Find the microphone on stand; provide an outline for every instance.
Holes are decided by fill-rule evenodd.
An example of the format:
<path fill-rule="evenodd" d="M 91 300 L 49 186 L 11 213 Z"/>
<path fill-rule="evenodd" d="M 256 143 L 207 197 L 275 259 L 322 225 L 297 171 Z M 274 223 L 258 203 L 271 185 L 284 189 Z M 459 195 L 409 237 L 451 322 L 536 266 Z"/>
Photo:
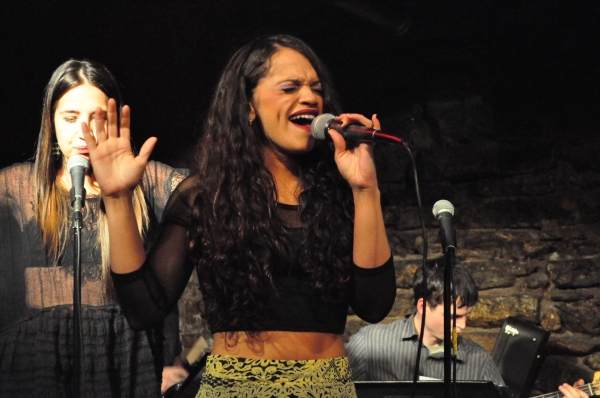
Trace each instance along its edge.
<path fill-rule="evenodd" d="M 452 397 L 451 390 L 452 371 L 452 357 L 457 358 L 457 345 L 456 322 L 455 318 L 456 312 L 456 301 L 454 291 L 453 274 L 455 263 L 456 237 L 452 225 L 452 217 L 454 213 L 454 207 L 448 200 L 440 200 L 434 204 L 432 212 L 434 216 L 438 219 L 440 226 L 439 232 L 444 254 L 444 291 L 443 295 L 444 315 L 444 380 L 446 397 Z M 455 307 L 451 315 L 451 303 Z M 454 317 L 454 325 L 451 324 L 451 317 Z M 456 376 L 456 365 L 454 371 Z"/>
<path fill-rule="evenodd" d="M 438 219 L 440 226 L 440 237 L 442 244 L 443 250 L 444 252 L 448 248 L 456 249 L 456 237 L 455 232 L 452 227 L 452 217 L 454 214 L 454 206 L 448 200 L 439 200 L 434 204 L 432 212 L 434 216 Z"/>
<path fill-rule="evenodd" d="M 73 396 L 83 396 L 85 383 L 83 338 L 81 298 L 81 249 L 82 209 L 85 204 L 86 191 L 84 187 L 85 174 L 89 166 L 89 161 L 85 156 L 79 155 L 75 155 L 70 157 L 67 163 L 67 168 L 71 175 L 72 183 L 72 187 L 70 191 L 71 200 L 71 204 L 73 208 L 73 253 L 74 257 L 73 264 L 73 336 L 73 376 L 71 382 L 72 384 Z"/>
<path fill-rule="evenodd" d="M 89 166 L 89 161 L 84 155 L 75 155 L 70 157 L 67 163 L 67 168 L 71 175 L 72 183 L 72 187 L 70 192 L 71 198 L 71 204 L 75 212 L 81 212 L 81 210 L 85 204 L 86 191 L 84 187 L 84 183 L 85 175 Z"/>

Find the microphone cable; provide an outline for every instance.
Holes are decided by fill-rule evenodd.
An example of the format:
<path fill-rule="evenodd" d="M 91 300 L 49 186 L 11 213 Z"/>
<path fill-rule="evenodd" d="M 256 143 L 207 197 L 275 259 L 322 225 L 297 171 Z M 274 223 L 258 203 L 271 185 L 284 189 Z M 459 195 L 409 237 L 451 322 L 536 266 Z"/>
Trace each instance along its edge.
<path fill-rule="evenodd" d="M 425 223 L 423 214 L 416 163 L 411 150 L 405 141 L 402 142 L 403 146 L 407 149 L 413 170 L 413 174 L 415 186 L 415 192 L 418 208 L 422 233 L 423 245 L 422 269 L 423 273 L 423 297 L 426 297 L 427 291 L 427 269 L 426 265 L 427 261 L 428 243 Z M 421 327 L 419 335 L 416 360 L 413 377 L 413 383 L 410 397 L 414 398 L 416 394 L 416 388 L 419 377 L 421 354 L 422 349 L 426 315 L 426 306 L 424 301 L 421 322 Z"/>

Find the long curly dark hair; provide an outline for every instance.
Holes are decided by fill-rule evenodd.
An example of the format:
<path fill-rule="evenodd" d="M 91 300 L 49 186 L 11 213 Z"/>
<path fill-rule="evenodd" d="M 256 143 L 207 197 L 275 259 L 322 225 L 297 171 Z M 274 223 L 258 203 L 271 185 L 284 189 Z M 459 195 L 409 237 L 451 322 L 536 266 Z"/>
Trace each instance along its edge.
<path fill-rule="evenodd" d="M 204 135 L 198 145 L 196 154 L 200 188 L 193 207 L 190 230 L 191 254 L 196 262 L 203 299 L 203 313 L 213 330 L 259 330 L 270 295 L 277 294 L 273 281 L 274 269 L 279 259 L 290 258 L 289 230 L 277 216 L 277 194 L 273 176 L 265 165 L 262 153 L 266 138 L 259 122 L 249 123 L 250 101 L 259 81 L 268 71 L 270 58 L 281 48 L 290 48 L 304 55 L 316 70 L 322 84 L 324 111 L 339 115 L 339 103 L 327 70 L 315 53 L 302 41 L 286 34 L 257 38 L 246 44 L 235 53 L 226 67 L 217 86 L 204 126 Z M 336 167 L 331 146 L 321 140 L 308 154 L 295 156 L 303 190 L 300 196 L 300 219 L 305 235 L 299 254 L 295 253 L 303 270 L 311 274 L 313 291 L 327 301 L 342 301 L 346 299 L 352 259 L 353 207 L 351 191 Z"/>

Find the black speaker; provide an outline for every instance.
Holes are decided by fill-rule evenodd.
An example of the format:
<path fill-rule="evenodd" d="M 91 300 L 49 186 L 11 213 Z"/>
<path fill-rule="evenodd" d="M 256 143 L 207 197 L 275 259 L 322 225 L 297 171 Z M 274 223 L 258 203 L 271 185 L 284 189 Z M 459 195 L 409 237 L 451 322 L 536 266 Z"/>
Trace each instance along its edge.
<path fill-rule="evenodd" d="M 529 322 L 523 321 L 509 316 L 505 321 L 496 340 L 492 353 L 492 357 L 497 366 L 504 381 L 511 391 L 514 398 L 527 397 L 539 372 L 543 360 L 545 348 L 548 342 L 549 332 Z"/>
<path fill-rule="evenodd" d="M 416 390 L 415 398 L 445 398 L 445 385 L 443 381 L 422 381 L 415 384 L 408 381 L 354 381 L 358 398 L 410 398 L 414 387 Z M 459 398 L 510 398 L 510 390 L 495 386 L 492 381 L 458 381 L 452 385 L 456 392 L 455 396 Z"/>

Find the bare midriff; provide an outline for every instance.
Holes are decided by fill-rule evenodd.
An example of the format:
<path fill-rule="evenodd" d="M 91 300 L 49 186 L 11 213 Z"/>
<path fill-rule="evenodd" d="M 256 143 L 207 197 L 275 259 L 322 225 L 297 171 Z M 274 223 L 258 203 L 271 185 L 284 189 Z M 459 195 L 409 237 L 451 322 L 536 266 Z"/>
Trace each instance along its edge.
<path fill-rule="evenodd" d="M 224 355 L 255 359 L 294 360 L 304 360 L 334 358 L 344 356 L 345 352 L 342 336 L 334 334 L 307 332 L 267 331 L 250 336 L 244 332 L 224 333 L 215 333 L 213 347 L 211 353 L 215 355 Z"/>

